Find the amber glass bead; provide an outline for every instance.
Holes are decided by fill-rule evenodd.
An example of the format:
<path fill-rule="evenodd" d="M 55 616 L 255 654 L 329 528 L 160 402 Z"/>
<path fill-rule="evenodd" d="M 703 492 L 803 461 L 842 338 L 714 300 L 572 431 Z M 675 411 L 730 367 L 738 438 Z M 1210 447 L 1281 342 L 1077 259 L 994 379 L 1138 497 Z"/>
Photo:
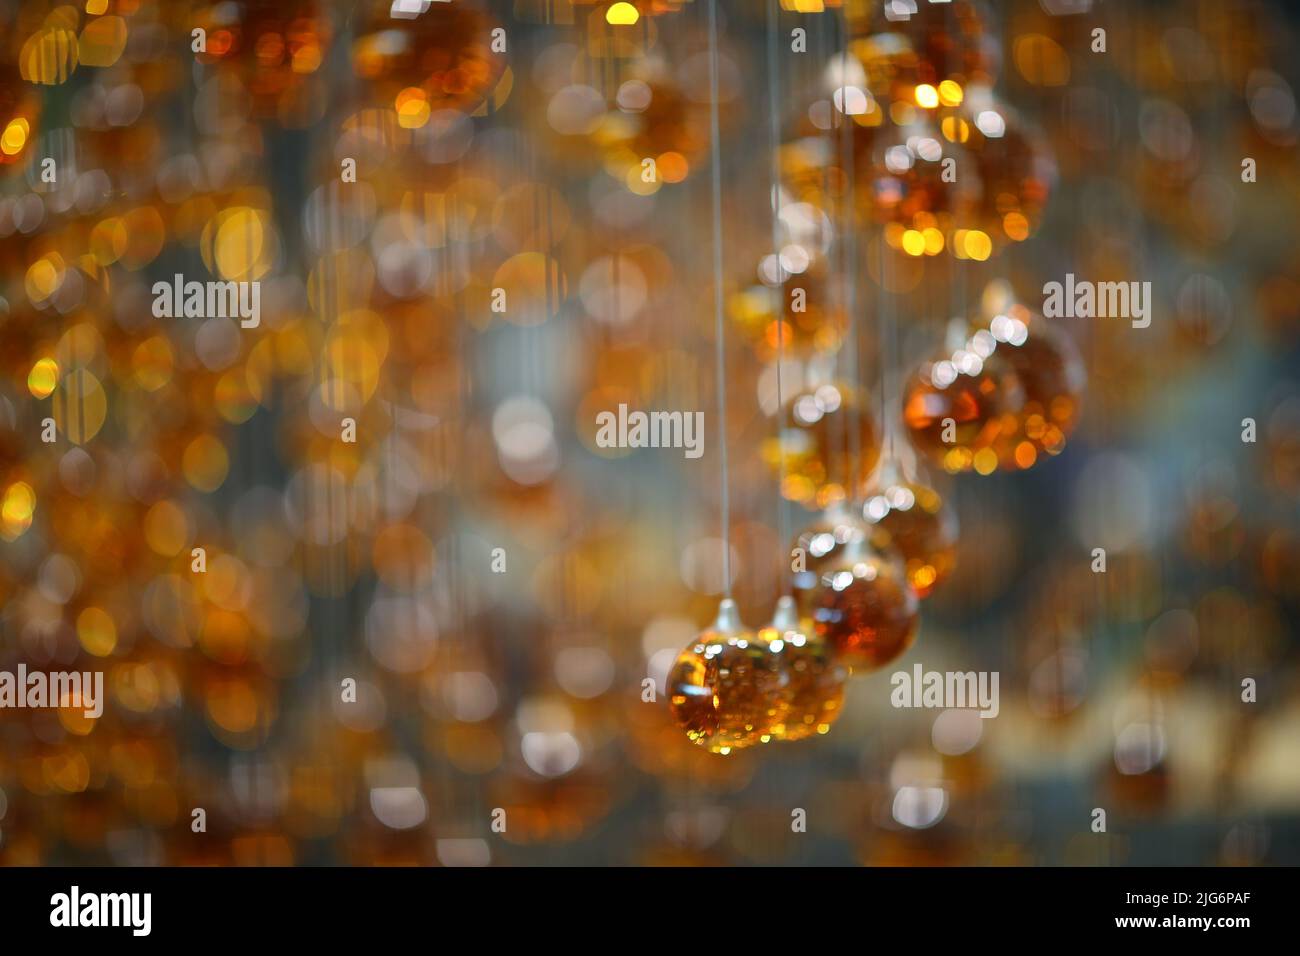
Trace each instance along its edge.
<path fill-rule="evenodd" d="M 822 508 L 847 498 L 851 489 L 859 486 L 874 469 L 880 453 L 880 436 L 874 414 L 855 390 L 844 384 L 827 383 L 800 391 L 784 404 L 780 435 L 764 444 L 764 457 L 775 473 L 784 462 L 783 496 L 810 508 Z"/>
<path fill-rule="evenodd" d="M 863 517 L 875 529 L 873 539 L 877 544 L 894 547 L 903 557 L 907 578 L 919 598 L 927 597 L 952 571 L 956 563 L 957 523 L 955 512 L 939 493 L 925 481 L 908 476 L 892 462 L 886 462 L 874 479 L 863 506 Z"/>
<path fill-rule="evenodd" d="M 779 602 L 771 624 L 760 632 L 760 637 L 778 652 L 782 668 L 784 704 L 780 721 L 772 726 L 772 736 L 777 739 L 792 741 L 827 732 L 842 711 L 847 670 L 833 656 L 829 645 L 799 621 L 795 603 L 792 597 L 783 596 Z"/>
<path fill-rule="evenodd" d="M 780 287 L 757 284 L 732 293 L 727 302 L 728 315 L 755 352 L 766 361 L 774 360 L 779 351 L 786 356 L 801 356 L 813 353 L 832 353 L 840 347 L 847 323 L 842 285 L 823 262 L 802 274 L 788 276 Z"/>
<path fill-rule="evenodd" d="M 956 347 L 947 348 L 941 355 L 921 363 L 906 382 L 903 395 L 902 418 L 913 447 L 951 474 L 975 469 L 986 474 L 997 468 L 997 453 L 990 448 L 1011 416 L 1018 414 L 1024 406 L 1024 390 L 1020 378 L 1003 356 L 989 362 L 997 343 L 986 329 L 966 340 L 958 333 Z"/>
<path fill-rule="evenodd" d="M 902 4 L 880 3 L 846 4 L 846 25 L 852 40 L 850 48 L 866 72 L 870 90 L 878 90 L 889 80 L 938 83 L 941 79 L 974 77 L 987 83 L 996 77 L 1001 64 L 1001 46 L 992 28 L 997 19 L 989 4 L 975 0 L 957 0 L 951 3 L 922 0 L 915 3 Z"/>
<path fill-rule="evenodd" d="M 940 119 L 940 128 L 946 135 L 961 143 L 971 157 L 982 188 L 971 196 L 972 204 L 962 209 L 953 227 L 959 229 L 979 229 L 989 237 L 995 250 L 1011 242 L 1025 241 L 1036 232 L 1058 177 L 1057 167 L 1051 151 L 1037 130 L 1000 102 L 987 88 L 976 87 L 969 90 L 965 101 Z"/>
<path fill-rule="evenodd" d="M 623 156 L 661 156 L 672 151 L 678 155 L 670 160 L 665 175 L 680 173 L 683 179 L 689 169 L 689 160 L 707 147 L 707 140 L 702 134 L 704 128 L 699 122 L 699 112 L 685 91 L 668 78 L 647 69 L 644 76 L 633 75 L 624 79 L 629 84 L 621 88 L 620 93 L 634 84 L 640 89 L 625 96 L 616 96 L 617 108 L 609 111 L 604 120 L 591 135 L 591 142 L 612 158 Z"/>
<path fill-rule="evenodd" d="M 869 541 L 854 542 L 840 550 L 819 575 L 816 587 L 806 596 L 815 633 L 832 647 L 839 660 L 856 671 L 871 671 L 886 665 L 905 653 L 915 638 L 918 622 L 918 599 L 907 579 L 902 559 L 896 552 L 878 547 Z"/>
<path fill-rule="evenodd" d="M 491 51 L 492 31 L 499 25 L 488 13 L 463 4 L 436 3 L 413 18 L 392 18 L 388 4 L 375 4 L 368 20 L 364 21 L 351 51 L 354 73 L 373 84 L 382 98 L 390 98 L 404 126 L 419 128 L 432 110 L 451 109 L 471 112 L 485 101 L 504 73 L 506 58 Z"/>
<path fill-rule="evenodd" d="M 798 561 L 793 579 L 794 592 L 799 612 L 804 618 L 811 614 L 811 594 L 818 589 L 822 572 L 835 565 L 847 548 L 859 545 L 872 537 L 873 529 L 845 502 L 838 502 L 825 509 L 816 521 L 799 533 L 792 546 L 792 553 L 797 555 Z"/>
<path fill-rule="evenodd" d="M 768 642 L 741 626 L 734 601 L 723 600 L 716 621 L 679 654 L 669 674 L 670 709 L 675 720 L 691 741 L 714 752 L 723 754 L 770 739 L 772 727 L 781 722 L 783 705 L 781 661 Z"/>
<path fill-rule="evenodd" d="M 1043 455 L 1057 455 L 1062 451 L 1079 418 L 1086 381 L 1086 371 L 1076 346 L 1067 333 L 1024 305 L 1011 299 L 1009 285 L 994 282 L 985 293 L 985 308 L 993 313 L 985 318 L 984 325 L 996 343 L 992 359 L 1005 364 L 1018 379 L 1023 401 L 1013 415 L 1005 417 L 992 443 L 1000 469 L 1021 470 L 1031 467 Z"/>

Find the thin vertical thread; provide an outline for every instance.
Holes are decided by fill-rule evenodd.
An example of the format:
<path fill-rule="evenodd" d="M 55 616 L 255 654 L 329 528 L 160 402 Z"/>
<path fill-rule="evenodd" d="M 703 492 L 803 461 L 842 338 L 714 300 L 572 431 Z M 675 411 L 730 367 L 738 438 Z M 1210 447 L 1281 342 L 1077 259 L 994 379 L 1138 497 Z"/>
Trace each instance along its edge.
<path fill-rule="evenodd" d="M 780 308 L 775 311 L 777 318 L 776 367 L 776 420 L 778 468 L 777 509 L 781 563 L 785 561 L 785 550 L 790 540 L 790 532 L 784 498 L 786 479 L 786 460 L 783 440 L 784 418 L 783 366 L 786 295 L 785 283 L 786 275 L 781 260 L 780 237 L 780 222 L 781 208 L 779 87 L 778 28 L 779 12 L 777 0 L 769 0 L 767 39 L 769 132 L 772 163 L 771 177 L 772 239 L 776 283 L 780 292 Z M 792 583 L 789 576 L 782 573 L 782 594 L 792 594 Z"/>
<path fill-rule="evenodd" d="M 850 34 L 847 11 L 844 11 L 842 24 L 843 44 L 840 81 L 841 111 L 841 162 L 845 175 L 842 230 L 842 261 L 847 328 L 844 348 L 847 353 L 845 372 L 853 392 L 848 423 L 848 470 L 845 492 L 846 498 L 851 505 L 859 499 L 862 455 L 861 441 L 862 405 L 860 387 L 856 273 L 854 269 L 856 262 L 856 155 L 853 146 L 853 121 L 850 114 L 847 88 Z"/>
<path fill-rule="evenodd" d="M 719 74 L 716 0 L 708 0 L 708 40 L 710 92 L 710 126 L 711 142 L 713 266 L 717 411 L 719 419 L 720 455 L 722 561 L 725 597 L 730 599 L 732 595 L 730 548 L 730 511 L 728 465 L 725 348 L 725 329 L 723 313 L 723 274 L 721 176 L 719 108 Z"/>

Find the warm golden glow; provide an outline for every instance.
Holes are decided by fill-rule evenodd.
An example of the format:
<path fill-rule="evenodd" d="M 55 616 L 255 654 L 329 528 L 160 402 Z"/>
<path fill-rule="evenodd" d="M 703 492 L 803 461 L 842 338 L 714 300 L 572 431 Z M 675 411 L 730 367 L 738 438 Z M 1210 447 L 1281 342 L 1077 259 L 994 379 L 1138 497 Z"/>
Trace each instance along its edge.
<path fill-rule="evenodd" d="M 53 358 L 45 357 L 40 359 L 35 363 L 29 373 L 27 382 L 29 391 L 32 396 L 42 400 L 52 394 L 58 383 L 59 368 L 57 362 Z"/>
<path fill-rule="evenodd" d="M 605 15 L 606 22 L 612 25 L 631 25 L 637 23 L 640 18 L 640 13 L 631 3 L 619 1 L 608 8 Z"/>
<path fill-rule="evenodd" d="M 13 156 L 21 152 L 27 142 L 30 132 L 30 125 L 24 117 L 16 117 L 9 122 L 0 136 L 0 149 L 6 156 Z"/>

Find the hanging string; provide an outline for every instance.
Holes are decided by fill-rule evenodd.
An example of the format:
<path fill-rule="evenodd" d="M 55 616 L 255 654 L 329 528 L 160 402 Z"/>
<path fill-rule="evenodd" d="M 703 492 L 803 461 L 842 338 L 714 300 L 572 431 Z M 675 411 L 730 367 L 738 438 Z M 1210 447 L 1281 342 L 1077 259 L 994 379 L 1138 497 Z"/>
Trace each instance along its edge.
<path fill-rule="evenodd" d="M 889 328 L 887 320 L 886 283 L 887 242 L 885 236 L 885 227 L 882 225 L 878 239 L 878 268 L 877 283 L 879 387 L 883 434 L 885 445 L 885 457 L 892 460 L 894 424 L 889 409 L 889 390 L 890 364 L 893 359 L 889 352 Z"/>
<path fill-rule="evenodd" d="M 886 390 L 881 409 L 882 416 L 888 416 L 887 429 L 887 452 L 890 459 L 895 461 L 895 437 L 901 425 L 901 408 L 896 415 L 889 410 L 901 401 L 901 384 L 899 380 L 903 359 L 899 342 L 899 325 L 897 311 L 897 294 L 888 289 L 890 308 L 883 318 L 884 337 L 882 343 L 882 388 Z M 880 244 L 882 252 L 882 283 L 886 282 L 886 275 L 893 271 L 884 265 L 890 254 L 882 230 Z"/>
<path fill-rule="evenodd" d="M 714 296 L 717 407 L 721 448 L 720 458 L 722 562 L 725 598 L 731 599 L 730 520 L 727 435 L 726 373 L 725 364 L 725 328 L 723 314 L 723 276 L 721 176 L 719 110 L 719 66 L 717 28 L 717 0 L 708 0 L 708 52 L 710 91 L 710 126 L 711 148 L 713 272 Z"/>
<path fill-rule="evenodd" d="M 772 162 L 771 181 L 773 215 L 772 220 L 772 244 L 774 253 L 775 279 L 780 291 L 781 307 L 777 310 L 776 375 L 776 421 L 778 470 L 777 501 L 780 559 L 785 561 L 785 550 L 791 538 L 784 496 L 786 481 L 786 458 L 782 439 L 785 426 L 783 378 L 786 291 L 785 286 L 786 274 L 781 262 L 780 231 L 781 202 L 779 85 L 778 24 L 779 10 L 776 0 L 769 0 L 767 42 L 769 133 Z M 792 595 L 792 582 L 789 575 L 781 574 L 783 595 Z"/>
<path fill-rule="evenodd" d="M 857 288 L 854 267 L 856 260 L 856 232 L 854 222 L 856 211 L 856 156 L 853 147 L 853 135 L 847 83 L 848 75 L 850 33 L 847 10 L 844 10 L 842 23 L 843 43 L 840 82 L 841 110 L 841 164 L 845 174 L 844 192 L 842 204 L 843 220 L 841 227 L 842 261 L 847 326 L 844 347 L 847 354 L 845 373 L 853 393 L 850 407 L 848 444 L 849 472 L 845 490 L 846 498 L 850 504 L 858 500 L 862 455 L 861 443 L 862 403 L 859 399 L 859 385 L 857 318 Z"/>

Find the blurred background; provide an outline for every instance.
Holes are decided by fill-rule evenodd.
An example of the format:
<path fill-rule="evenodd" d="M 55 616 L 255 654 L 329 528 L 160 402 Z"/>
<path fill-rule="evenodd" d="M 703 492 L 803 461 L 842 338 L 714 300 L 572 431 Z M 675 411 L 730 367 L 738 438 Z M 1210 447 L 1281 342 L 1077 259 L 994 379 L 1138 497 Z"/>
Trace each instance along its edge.
<path fill-rule="evenodd" d="M 0 863 L 31 864 L 1086 864 L 1300 863 L 1300 379 L 1296 11 L 1278 0 L 1160 2 L 751 0 L 719 3 L 715 85 L 706 0 L 0 1 L 0 669 L 103 671 L 107 700 L 98 720 L 77 707 L 0 711 Z M 813 733 L 718 754 L 691 742 L 673 717 L 669 671 L 731 588 L 745 623 L 760 628 L 792 583 L 804 612 L 822 598 L 791 572 L 791 549 L 845 520 L 888 529 L 880 567 L 897 578 L 901 637 L 873 660 L 826 664 Z M 1000 673 L 1000 715 L 891 707 L 889 676 L 915 666 Z M 1043 285 L 1069 274 L 1093 281 L 1151 282 L 1151 321 L 1041 318 Z M 596 415 L 618 409 L 705 411 L 705 454 L 599 446 Z M 152 286 L 175 276 L 261 282 L 261 319 L 154 318 Z M 721 184 L 723 339 L 716 336 L 711 163 Z M 720 385 L 727 418 L 730 561 L 723 557 Z"/>

